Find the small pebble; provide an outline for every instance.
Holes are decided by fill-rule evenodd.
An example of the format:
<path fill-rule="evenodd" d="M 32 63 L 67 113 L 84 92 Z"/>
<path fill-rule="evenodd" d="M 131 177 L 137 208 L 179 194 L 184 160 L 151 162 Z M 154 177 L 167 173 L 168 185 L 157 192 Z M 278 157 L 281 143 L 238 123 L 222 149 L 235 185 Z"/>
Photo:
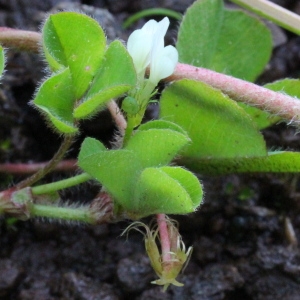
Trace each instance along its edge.
<path fill-rule="evenodd" d="M 22 274 L 22 271 L 15 266 L 11 260 L 7 259 L 2 259 L 4 260 L 0 260 L 0 298 L 3 299 L 2 297 L 3 297 L 7 295 L 9 291 L 13 290 L 17 285 L 19 281 Z"/>
<path fill-rule="evenodd" d="M 150 283 L 150 282 L 154 280 L 154 272 L 151 267 L 148 257 L 142 254 L 138 253 L 139 254 L 120 260 L 117 269 L 117 276 L 119 281 L 123 287 L 125 291 L 135 293 L 140 292 L 146 288 Z"/>

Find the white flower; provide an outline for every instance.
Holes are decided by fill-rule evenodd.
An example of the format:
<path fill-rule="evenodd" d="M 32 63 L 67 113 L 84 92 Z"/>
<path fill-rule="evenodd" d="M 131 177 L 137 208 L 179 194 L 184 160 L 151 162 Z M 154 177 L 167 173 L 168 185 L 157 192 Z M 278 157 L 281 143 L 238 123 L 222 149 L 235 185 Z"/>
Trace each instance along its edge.
<path fill-rule="evenodd" d="M 169 76 L 173 73 L 175 68 L 178 61 L 178 53 L 176 49 L 172 46 L 168 46 L 166 47 L 162 46 L 161 48 L 156 47 L 152 49 L 151 53 L 150 70 L 150 75 L 149 79 L 152 83 L 156 85 L 160 80 Z"/>
<path fill-rule="evenodd" d="M 166 17 L 159 22 L 152 20 L 148 21 L 142 28 L 133 32 L 130 36 L 127 43 L 127 48 L 132 58 L 138 75 L 144 76 L 146 68 L 150 65 L 150 74 L 149 81 L 156 85 L 160 80 L 169 76 L 173 73 L 178 60 L 178 51 L 172 46 L 164 47 L 164 38 L 169 25 L 169 19 Z"/>

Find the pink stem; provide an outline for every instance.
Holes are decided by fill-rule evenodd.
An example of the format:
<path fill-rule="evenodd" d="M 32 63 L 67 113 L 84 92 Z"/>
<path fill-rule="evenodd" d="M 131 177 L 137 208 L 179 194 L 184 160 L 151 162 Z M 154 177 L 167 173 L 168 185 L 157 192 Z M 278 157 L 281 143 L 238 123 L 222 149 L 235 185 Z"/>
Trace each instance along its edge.
<path fill-rule="evenodd" d="M 42 163 L 8 163 L 0 164 L 0 173 L 7 173 L 20 175 L 24 174 L 31 174 L 36 172 L 43 168 L 47 165 L 47 161 Z M 75 171 L 77 168 L 77 160 L 73 159 L 71 160 L 65 160 L 58 163 L 58 164 L 53 171 L 63 171 L 61 172 Z"/>
<path fill-rule="evenodd" d="M 160 238 L 162 254 L 162 262 L 166 262 L 171 260 L 171 252 L 170 254 L 171 249 L 170 238 L 165 214 L 157 214 L 156 217 L 157 217 L 157 221 Z"/>
<path fill-rule="evenodd" d="M 44 168 L 41 169 L 29 177 L 18 183 L 15 187 L 18 189 L 22 189 L 29 186 L 33 185 L 34 183 L 38 181 L 42 178 L 47 174 L 52 171 L 63 158 L 68 150 L 72 144 L 74 140 L 74 136 L 72 135 L 65 135 L 61 144 L 59 148 L 52 158 L 45 164 Z"/>
<path fill-rule="evenodd" d="M 298 124 L 300 123 L 300 101 L 290 96 L 275 92 L 251 83 L 226 75 L 215 72 L 207 69 L 196 67 L 190 65 L 178 63 L 174 74 L 164 80 L 171 81 L 187 78 L 202 81 L 222 91 L 233 99 L 254 106 L 258 107 L 273 114 L 277 115 L 289 121 Z M 13 28 L 0 27 L 0 43 L 6 47 L 14 47 L 25 50 L 36 52 L 38 51 L 41 40 L 41 34 L 36 32 L 19 30 L 11 29 Z M 117 124 L 121 120 L 115 120 Z M 120 119 L 118 115 L 116 119 Z"/>
<path fill-rule="evenodd" d="M 115 101 L 110 101 L 107 105 L 107 107 L 118 128 L 122 136 L 126 133 L 125 132 L 127 125 L 126 119 L 124 117 L 119 107 Z"/>
<path fill-rule="evenodd" d="M 6 27 L 0 27 L 0 41 L 2 46 L 7 47 L 13 47 L 18 49 L 37 53 L 39 51 L 41 43 L 41 34 L 37 32 L 31 31 L 20 30 Z"/>
<path fill-rule="evenodd" d="M 169 81 L 180 80 L 180 79 L 187 78 L 204 82 L 215 88 L 219 89 L 233 99 L 260 108 L 273 114 L 277 115 L 291 123 L 293 122 L 297 125 L 300 124 L 300 101 L 290 96 L 277 92 L 272 91 L 252 83 L 226 75 L 215 72 L 207 69 L 196 67 L 190 65 L 178 63 L 175 72 L 165 80 Z"/>

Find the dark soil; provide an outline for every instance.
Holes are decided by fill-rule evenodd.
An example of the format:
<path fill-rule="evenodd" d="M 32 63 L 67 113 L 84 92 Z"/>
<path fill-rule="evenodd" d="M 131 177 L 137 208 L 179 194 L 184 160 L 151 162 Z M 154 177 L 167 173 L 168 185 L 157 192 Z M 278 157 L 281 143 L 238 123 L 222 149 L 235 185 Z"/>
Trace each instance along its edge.
<path fill-rule="evenodd" d="M 298 175 L 284 175 L 258 174 L 209 178 L 202 178 L 206 193 L 205 200 L 199 211 L 188 216 L 176 217 L 180 224 L 180 231 L 187 246 L 194 245 L 194 250 L 190 263 L 178 280 L 185 284 L 183 288 L 171 287 L 163 294 L 160 288 L 149 283 L 156 278 L 144 250 L 142 235 L 132 231 L 127 239 L 119 236 L 130 222 L 96 226 L 85 226 L 77 224 L 62 224 L 40 220 L 24 222 L 2 218 L 0 225 L 0 299 L 40 300 L 69 299 L 83 300 L 100 299 L 144 299 L 186 299 L 217 300 L 221 299 L 294 300 L 300 299 L 300 254 L 297 243 L 300 237 L 300 186 Z M 36 162 L 49 160 L 60 144 L 60 138 L 44 126 L 43 120 L 28 103 L 31 99 L 36 85 L 45 74 L 43 61 L 37 55 L 8 50 L 7 71 L 3 77 L 0 94 L 0 162 Z M 108 9 L 111 14 L 92 8 L 80 8 L 95 16 L 105 28 L 109 39 L 120 37 L 126 39 L 130 31 L 121 31 L 121 22 L 132 13 L 145 8 L 161 6 L 183 12 L 192 1 L 149 1 L 86 0 L 82 3 Z M 0 26 L 7 26 L 35 30 L 44 17 L 44 13 L 58 4 L 57 0 L 38 1 L 14 0 L 0 0 Z M 300 70 L 300 38 L 282 31 L 285 40 L 281 40 L 274 50 L 274 55 L 260 82 L 272 81 L 286 76 L 297 77 Z M 67 156 L 76 157 L 81 140 L 87 135 L 98 138 L 107 143 L 113 135 L 115 129 L 108 113 L 104 112 L 94 119 L 84 123 L 82 133 Z M 294 129 L 280 124 L 264 132 L 269 147 L 295 150 L 300 151 L 300 143 Z M 86 183 L 82 188 L 65 192 L 62 197 L 69 201 L 89 202 L 99 188 Z M 3 189 L 22 178 L 1 174 L 1 185 Z M 298 1 L 273 1 L 300 12 Z M 176 36 L 176 21 L 168 38 L 172 42 Z M 64 178 L 66 174 L 49 175 L 46 180 Z M 133 26 L 139 27 L 147 20 L 141 20 Z M 67 5 L 77 2 L 69 1 Z"/>

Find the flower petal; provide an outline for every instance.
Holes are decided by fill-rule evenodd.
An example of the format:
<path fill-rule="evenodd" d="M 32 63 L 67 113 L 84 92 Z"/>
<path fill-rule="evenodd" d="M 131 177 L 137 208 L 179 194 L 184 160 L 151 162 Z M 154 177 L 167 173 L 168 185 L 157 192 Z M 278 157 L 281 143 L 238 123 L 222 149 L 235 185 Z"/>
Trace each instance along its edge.
<path fill-rule="evenodd" d="M 175 47 L 171 46 L 167 46 L 157 53 L 155 57 L 151 57 L 150 74 L 149 80 L 155 84 L 157 84 L 160 80 L 169 76 L 173 73 L 178 61 L 178 53 Z"/>
<path fill-rule="evenodd" d="M 128 51 L 132 57 L 136 70 L 138 74 L 144 71 L 147 66 L 148 66 L 150 62 L 151 56 L 150 57 L 151 50 L 156 43 L 156 40 L 163 40 L 164 36 L 169 25 L 169 21 L 168 18 L 164 18 L 162 21 L 158 22 L 154 20 L 150 20 L 140 29 L 135 31 L 130 35 L 128 39 L 127 46 Z"/>
<path fill-rule="evenodd" d="M 168 46 L 164 48 L 164 38 L 170 23 L 168 18 L 166 17 L 159 22 L 152 20 L 148 21 L 142 28 L 133 32 L 130 36 L 127 43 L 127 48 L 133 60 L 137 73 L 140 78 L 143 78 L 147 67 L 150 63 L 150 74 L 149 83 L 155 85 L 162 79 L 172 74 L 178 61 L 178 51 L 172 46 Z"/>
<path fill-rule="evenodd" d="M 169 19 L 166 17 L 159 22 L 158 23 L 158 27 L 156 31 L 158 33 L 159 33 L 161 39 L 163 40 L 165 36 L 170 23 Z"/>
<path fill-rule="evenodd" d="M 150 20 L 146 23 L 145 24 L 141 29 L 144 33 L 145 34 L 150 35 L 148 36 L 152 36 L 154 35 L 158 28 L 159 24 L 158 22 L 152 19 Z"/>
<path fill-rule="evenodd" d="M 152 45 L 152 39 L 145 35 L 143 31 L 141 30 L 136 30 L 130 35 L 127 43 L 127 47 L 128 51 L 132 58 L 137 72 L 138 73 L 142 72 L 149 64 L 150 62 L 150 53 Z"/>

